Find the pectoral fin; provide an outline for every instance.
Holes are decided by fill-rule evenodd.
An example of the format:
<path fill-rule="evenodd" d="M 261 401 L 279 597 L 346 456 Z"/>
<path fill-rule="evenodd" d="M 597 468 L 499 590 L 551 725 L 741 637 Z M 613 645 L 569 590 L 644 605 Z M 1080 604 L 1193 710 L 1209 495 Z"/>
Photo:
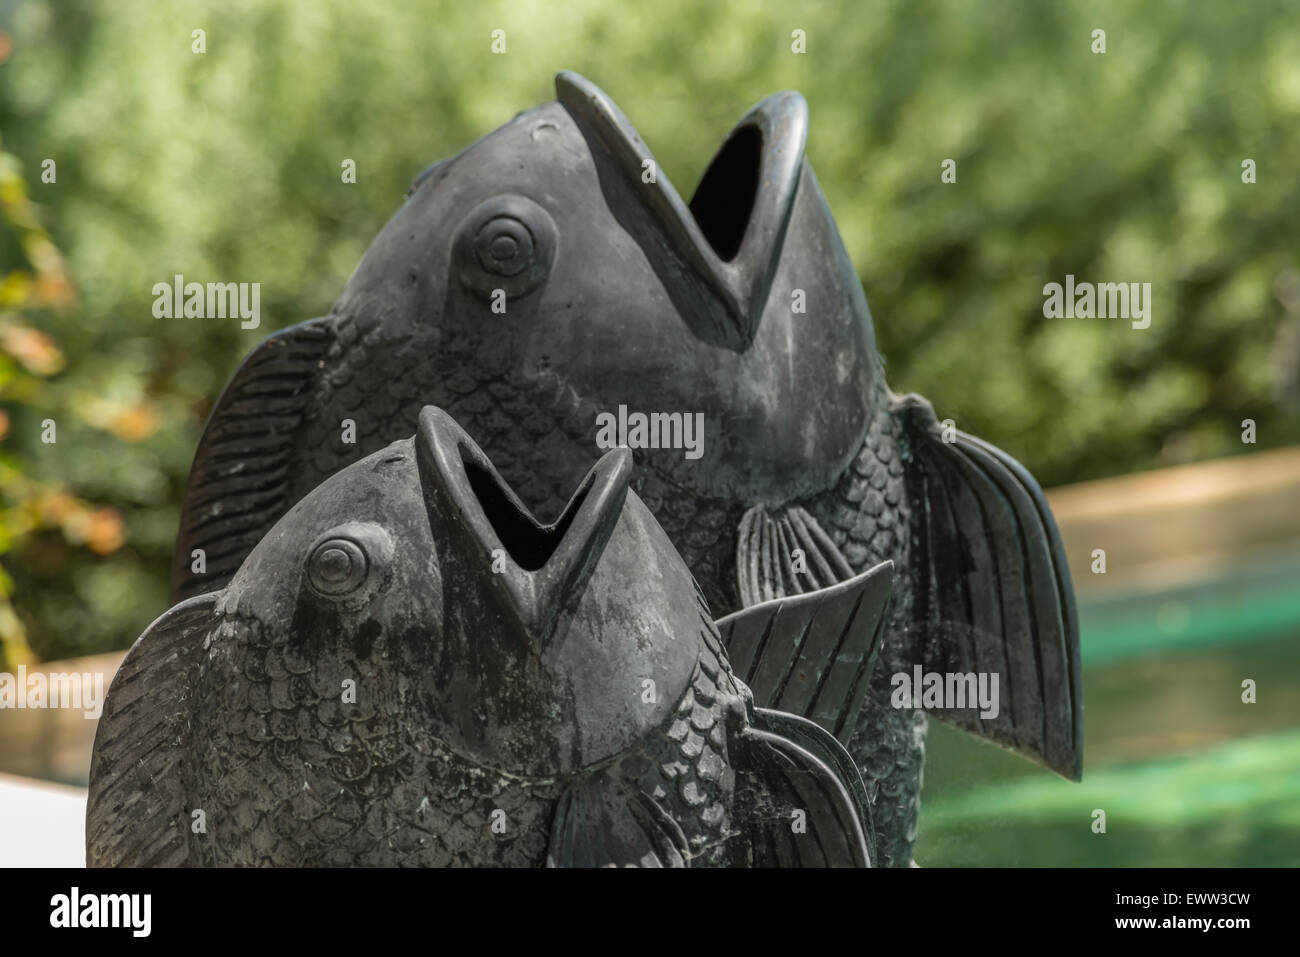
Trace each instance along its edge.
<path fill-rule="evenodd" d="M 717 622 L 734 671 L 751 688 L 756 705 L 809 718 L 845 742 L 854 728 L 880 644 L 881 628 L 890 593 L 893 571 L 893 562 L 885 562 L 851 579 L 816 591 L 770 600 L 724 617 Z"/>
<path fill-rule="evenodd" d="M 736 821 L 753 856 L 747 861 L 734 862 L 760 867 L 870 867 L 870 855 L 861 810 L 848 782 L 816 752 L 826 756 L 836 743 L 829 735 L 811 723 L 796 732 L 813 745 L 809 748 L 785 735 L 791 728 L 787 715 L 756 709 L 755 723 L 733 739 L 731 751 L 736 773 Z"/>
<path fill-rule="evenodd" d="M 90 771 L 86 824 L 86 860 L 90 867 L 185 866 L 188 862 L 188 809 L 184 807 L 186 761 L 191 752 L 190 723 L 194 706 L 194 687 L 206 632 L 211 627 L 215 593 L 184 600 L 155 621 L 130 649 L 111 684 L 97 730 Z"/>
<path fill-rule="evenodd" d="M 669 813 L 630 782 L 611 772 L 598 772 L 575 782 L 562 795 L 555 813 L 547 856 L 547 867 L 689 867 L 689 846 L 682 830 Z"/>

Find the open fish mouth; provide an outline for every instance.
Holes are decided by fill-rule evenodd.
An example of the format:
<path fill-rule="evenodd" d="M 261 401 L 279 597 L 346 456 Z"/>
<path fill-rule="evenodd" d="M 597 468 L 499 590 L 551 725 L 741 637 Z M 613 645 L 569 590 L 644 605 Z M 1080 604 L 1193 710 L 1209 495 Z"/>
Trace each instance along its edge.
<path fill-rule="evenodd" d="M 444 410 L 429 406 L 421 412 L 416 442 L 422 483 L 433 526 L 464 549 L 467 567 L 474 568 L 482 585 L 512 617 L 521 630 L 525 644 L 543 651 L 549 644 L 567 607 L 581 595 L 622 514 L 629 486 L 633 458 L 627 449 L 611 449 L 591 468 L 557 521 L 546 526 L 539 522 L 506 483 L 487 456 Z M 483 563 L 477 556 L 498 554 L 506 559 L 500 568 Z"/>
<path fill-rule="evenodd" d="M 688 206 L 656 163 L 650 151 L 626 116 L 602 90 L 578 74 L 566 70 L 556 76 L 557 98 L 577 123 L 601 169 L 621 179 L 622 191 L 606 189 L 649 215 L 650 233 L 634 228 L 653 263 L 658 252 L 663 264 L 685 264 L 701 286 L 701 292 L 723 306 L 685 317 L 704 340 L 739 351 L 752 343 L 779 260 L 801 176 L 809 122 L 808 104 L 799 93 L 786 91 L 766 97 L 746 113 L 715 153 Z"/>

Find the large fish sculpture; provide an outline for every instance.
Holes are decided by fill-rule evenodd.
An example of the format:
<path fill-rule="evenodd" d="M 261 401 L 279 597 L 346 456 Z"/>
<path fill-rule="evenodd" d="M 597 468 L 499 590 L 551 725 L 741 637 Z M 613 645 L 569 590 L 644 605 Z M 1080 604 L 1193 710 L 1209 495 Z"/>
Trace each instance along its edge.
<path fill-rule="evenodd" d="M 602 90 L 567 71 L 556 78 L 557 97 L 418 175 L 403 205 L 376 238 L 329 315 L 280 331 L 258 346 L 229 381 L 206 426 L 186 492 L 173 579 L 176 600 L 223 586 L 263 534 L 289 507 L 336 470 L 411 432 L 423 404 L 443 406 L 477 436 L 524 502 L 547 521 L 558 514 L 574 484 L 599 456 L 600 417 L 620 417 L 620 440 L 637 447 L 637 490 L 689 564 L 714 609 L 726 611 L 821 588 L 891 559 L 899 570 L 873 693 L 854 725 L 838 730 L 865 776 L 880 834 L 879 864 L 907 865 L 916 835 L 927 717 L 914 700 L 892 701 L 894 675 L 998 673 L 1002 697 L 996 718 L 968 706 L 931 713 L 1076 779 L 1082 767 L 1082 705 L 1077 625 L 1070 575 L 1054 521 L 1035 479 L 1008 455 L 976 438 L 940 424 L 927 400 L 888 389 L 864 295 L 805 152 L 809 107 L 796 92 L 770 95 L 744 116 L 713 158 L 689 204 L 683 201 L 629 122 Z M 621 425 L 649 412 L 661 423 L 702 423 L 693 455 L 677 447 L 685 433 L 630 436 Z"/>
<path fill-rule="evenodd" d="M 864 697 L 893 573 L 888 563 L 831 590 L 749 609 L 727 626 L 750 679 L 793 711 L 761 710 L 733 666 L 695 580 L 647 508 L 628 487 L 633 460 L 626 450 L 611 451 L 594 465 L 555 524 L 539 525 L 464 431 L 443 410 L 428 408 L 416 434 L 343 469 L 306 496 L 276 524 L 222 589 L 178 603 L 140 636 L 111 685 L 94 746 L 87 817 L 87 861 L 92 866 L 500 865 L 505 866 L 869 866 L 872 835 L 866 789 L 843 745 L 813 720 L 854 711 Z M 770 638 L 763 647 L 743 636 L 760 632 Z"/>

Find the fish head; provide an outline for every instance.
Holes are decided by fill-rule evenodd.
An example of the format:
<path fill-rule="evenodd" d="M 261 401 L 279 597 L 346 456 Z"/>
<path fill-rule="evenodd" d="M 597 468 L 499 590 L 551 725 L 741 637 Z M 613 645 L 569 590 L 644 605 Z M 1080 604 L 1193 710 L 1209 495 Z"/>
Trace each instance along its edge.
<path fill-rule="evenodd" d="M 330 477 L 288 511 L 250 553 L 221 594 L 216 611 L 229 619 L 257 624 L 273 643 L 284 642 L 295 659 L 309 661 L 317 671 L 332 671 L 359 681 L 385 668 L 384 695 L 394 692 L 393 675 L 417 675 L 433 666 L 438 626 L 443 617 L 441 572 L 437 553 L 423 509 L 411 439 L 396 442 Z"/>
<path fill-rule="evenodd" d="M 323 677 L 355 678 L 357 695 L 369 695 L 387 725 L 427 733 L 472 764 L 510 774 L 546 777 L 574 773 L 625 753 L 667 722 L 689 682 L 709 620 L 688 569 L 648 510 L 628 487 L 632 464 L 627 450 L 612 450 L 591 469 L 557 522 L 544 526 L 535 519 L 464 430 L 441 409 L 425 408 L 416 433 L 337 472 L 294 506 L 255 547 L 221 595 L 217 611 L 230 622 L 255 622 L 283 660 L 307 663 L 315 686 L 338 686 Z"/>
<path fill-rule="evenodd" d="M 680 449 L 647 449 L 637 458 L 690 492 L 755 501 L 783 501 L 822 490 L 834 481 L 857 452 L 869 422 L 876 365 L 874 335 L 865 298 L 805 153 L 808 106 L 798 93 L 775 93 L 749 111 L 723 143 L 687 205 L 627 119 L 601 89 L 569 71 L 556 77 L 557 100 L 529 111 L 418 177 L 406 202 L 376 238 L 334 309 L 365 327 L 365 342 L 427 354 L 419 387 L 421 403 L 454 404 L 453 373 L 469 369 L 472 381 L 507 383 L 521 401 L 576 434 L 589 454 L 569 464 L 568 488 L 597 457 L 597 416 L 623 407 L 644 412 L 703 414 L 702 456 L 687 458 Z M 460 419 L 494 452 L 492 414 L 455 405 Z M 527 452 L 507 464 L 516 478 L 534 468 Z M 546 442 L 537 442 L 536 455 L 551 455 Z"/>

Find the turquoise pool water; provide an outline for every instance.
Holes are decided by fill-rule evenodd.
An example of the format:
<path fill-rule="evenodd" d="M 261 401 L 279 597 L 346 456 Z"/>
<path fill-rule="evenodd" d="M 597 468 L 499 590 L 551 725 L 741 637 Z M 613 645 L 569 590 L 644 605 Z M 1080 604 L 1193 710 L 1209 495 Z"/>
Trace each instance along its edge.
<path fill-rule="evenodd" d="M 1272 573 L 1083 606 L 1085 767 L 1083 783 L 1067 782 L 1027 762 L 932 720 L 916 860 L 923 865 L 1073 866 L 1300 866 L 1300 573 L 1274 565 Z M 1256 682 L 1256 704 L 1242 702 L 1242 681 Z M 1106 833 L 1093 833 L 1094 812 L 1106 812 Z"/>

